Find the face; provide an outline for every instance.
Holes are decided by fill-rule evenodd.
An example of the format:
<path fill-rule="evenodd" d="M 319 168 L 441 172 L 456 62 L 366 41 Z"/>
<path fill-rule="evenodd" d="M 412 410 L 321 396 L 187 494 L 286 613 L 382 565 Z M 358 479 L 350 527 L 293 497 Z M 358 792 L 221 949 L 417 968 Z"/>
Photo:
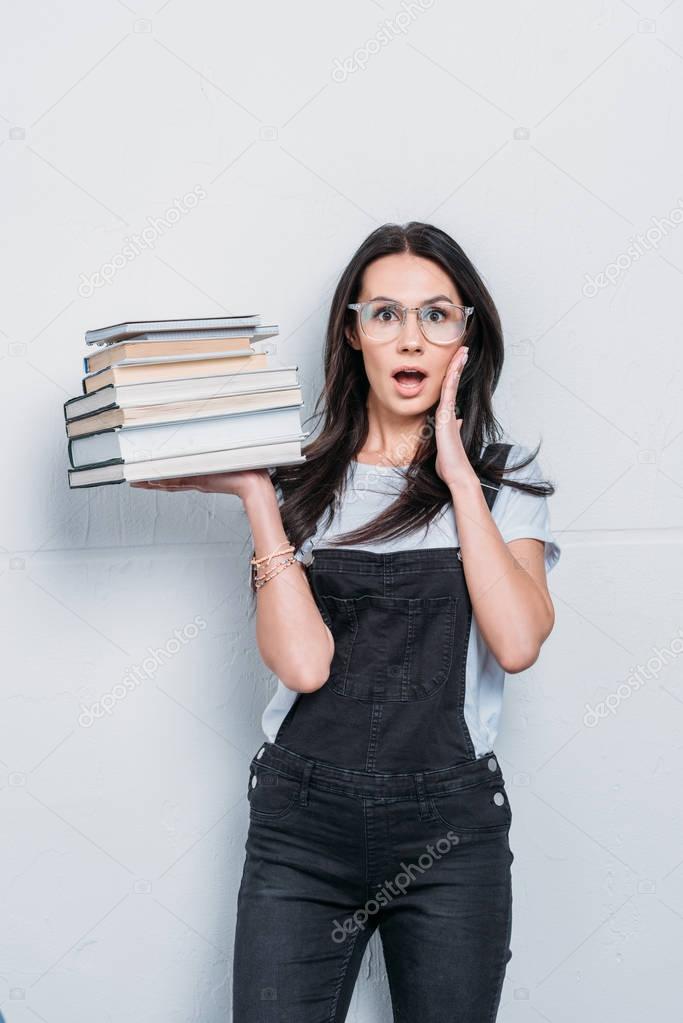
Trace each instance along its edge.
<path fill-rule="evenodd" d="M 446 344 L 434 344 L 424 337 L 415 313 L 408 313 L 405 324 L 396 339 L 391 341 L 373 341 L 364 334 L 359 321 L 359 313 L 355 313 L 355 325 L 345 330 L 348 341 L 357 350 L 362 351 L 364 366 L 371 389 L 371 397 L 388 410 L 399 415 L 416 416 L 432 407 L 439 400 L 443 377 L 456 352 L 465 341 L 465 337 Z M 380 298 L 397 302 L 409 308 L 423 305 L 437 298 L 459 305 L 465 305 L 460 294 L 449 276 L 436 262 L 410 253 L 399 253 L 381 257 L 366 267 L 357 301 L 364 302 Z M 395 375 L 402 366 L 418 369 L 422 375 L 417 383 L 414 376 Z"/>

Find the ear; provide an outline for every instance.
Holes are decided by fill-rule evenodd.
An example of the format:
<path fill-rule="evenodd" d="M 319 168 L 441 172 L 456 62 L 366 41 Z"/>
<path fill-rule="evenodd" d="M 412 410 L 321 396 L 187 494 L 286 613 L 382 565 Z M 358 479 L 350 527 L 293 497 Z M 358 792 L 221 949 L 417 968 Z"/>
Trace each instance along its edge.
<path fill-rule="evenodd" d="M 355 349 L 358 348 L 358 345 L 355 338 L 355 334 L 354 329 L 347 325 L 344 328 L 344 333 L 347 341 L 351 347 Z"/>

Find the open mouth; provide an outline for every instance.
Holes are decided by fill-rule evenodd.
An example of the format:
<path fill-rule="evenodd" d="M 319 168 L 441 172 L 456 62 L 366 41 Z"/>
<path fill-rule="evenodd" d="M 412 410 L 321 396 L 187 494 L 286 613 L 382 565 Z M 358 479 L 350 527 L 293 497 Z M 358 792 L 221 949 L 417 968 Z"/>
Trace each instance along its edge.
<path fill-rule="evenodd" d="M 396 370 L 391 374 L 400 393 L 411 395 L 418 393 L 422 388 L 427 374 L 416 368 L 410 368 L 404 367 Z"/>

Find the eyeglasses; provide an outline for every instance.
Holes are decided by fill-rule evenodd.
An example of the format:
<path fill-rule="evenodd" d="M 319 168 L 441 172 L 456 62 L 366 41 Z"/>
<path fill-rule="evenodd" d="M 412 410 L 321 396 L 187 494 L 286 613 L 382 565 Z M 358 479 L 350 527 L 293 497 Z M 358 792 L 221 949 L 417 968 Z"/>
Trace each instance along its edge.
<path fill-rule="evenodd" d="M 371 340 L 381 342 L 389 342 L 397 339 L 405 325 L 408 312 L 416 311 L 420 328 L 426 340 L 436 344 L 449 344 L 461 338 L 465 332 L 469 316 L 473 313 L 475 307 L 467 307 L 445 302 L 439 302 L 419 307 L 406 307 L 398 303 L 392 303 L 385 300 L 375 300 L 370 302 L 349 304 L 348 308 L 358 311 L 362 331 Z"/>

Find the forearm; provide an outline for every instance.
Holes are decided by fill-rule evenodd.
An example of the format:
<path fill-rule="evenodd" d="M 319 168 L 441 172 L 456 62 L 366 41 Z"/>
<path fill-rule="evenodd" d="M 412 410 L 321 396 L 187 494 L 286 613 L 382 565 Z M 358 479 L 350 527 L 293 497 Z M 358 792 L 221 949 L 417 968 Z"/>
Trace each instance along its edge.
<path fill-rule="evenodd" d="M 265 664 L 289 688 L 302 692 L 318 688 L 327 679 L 334 648 L 332 635 L 322 619 L 303 567 L 298 560 L 276 574 L 256 591 L 256 636 L 260 654 Z M 269 554 L 279 545 L 284 546 L 287 540 L 274 487 L 268 478 L 257 482 L 244 499 L 244 506 L 250 523 L 256 559 Z M 272 560 L 272 567 L 276 567 L 284 559 L 277 557 Z M 259 575 L 266 566 L 259 567 Z"/>
<path fill-rule="evenodd" d="M 535 662 L 542 644 L 552 629 L 554 613 L 537 582 L 512 554 L 494 521 L 485 499 L 480 481 L 473 472 L 461 481 L 450 486 L 465 577 L 478 627 L 485 641 L 503 668 L 510 672 L 521 671 Z"/>

